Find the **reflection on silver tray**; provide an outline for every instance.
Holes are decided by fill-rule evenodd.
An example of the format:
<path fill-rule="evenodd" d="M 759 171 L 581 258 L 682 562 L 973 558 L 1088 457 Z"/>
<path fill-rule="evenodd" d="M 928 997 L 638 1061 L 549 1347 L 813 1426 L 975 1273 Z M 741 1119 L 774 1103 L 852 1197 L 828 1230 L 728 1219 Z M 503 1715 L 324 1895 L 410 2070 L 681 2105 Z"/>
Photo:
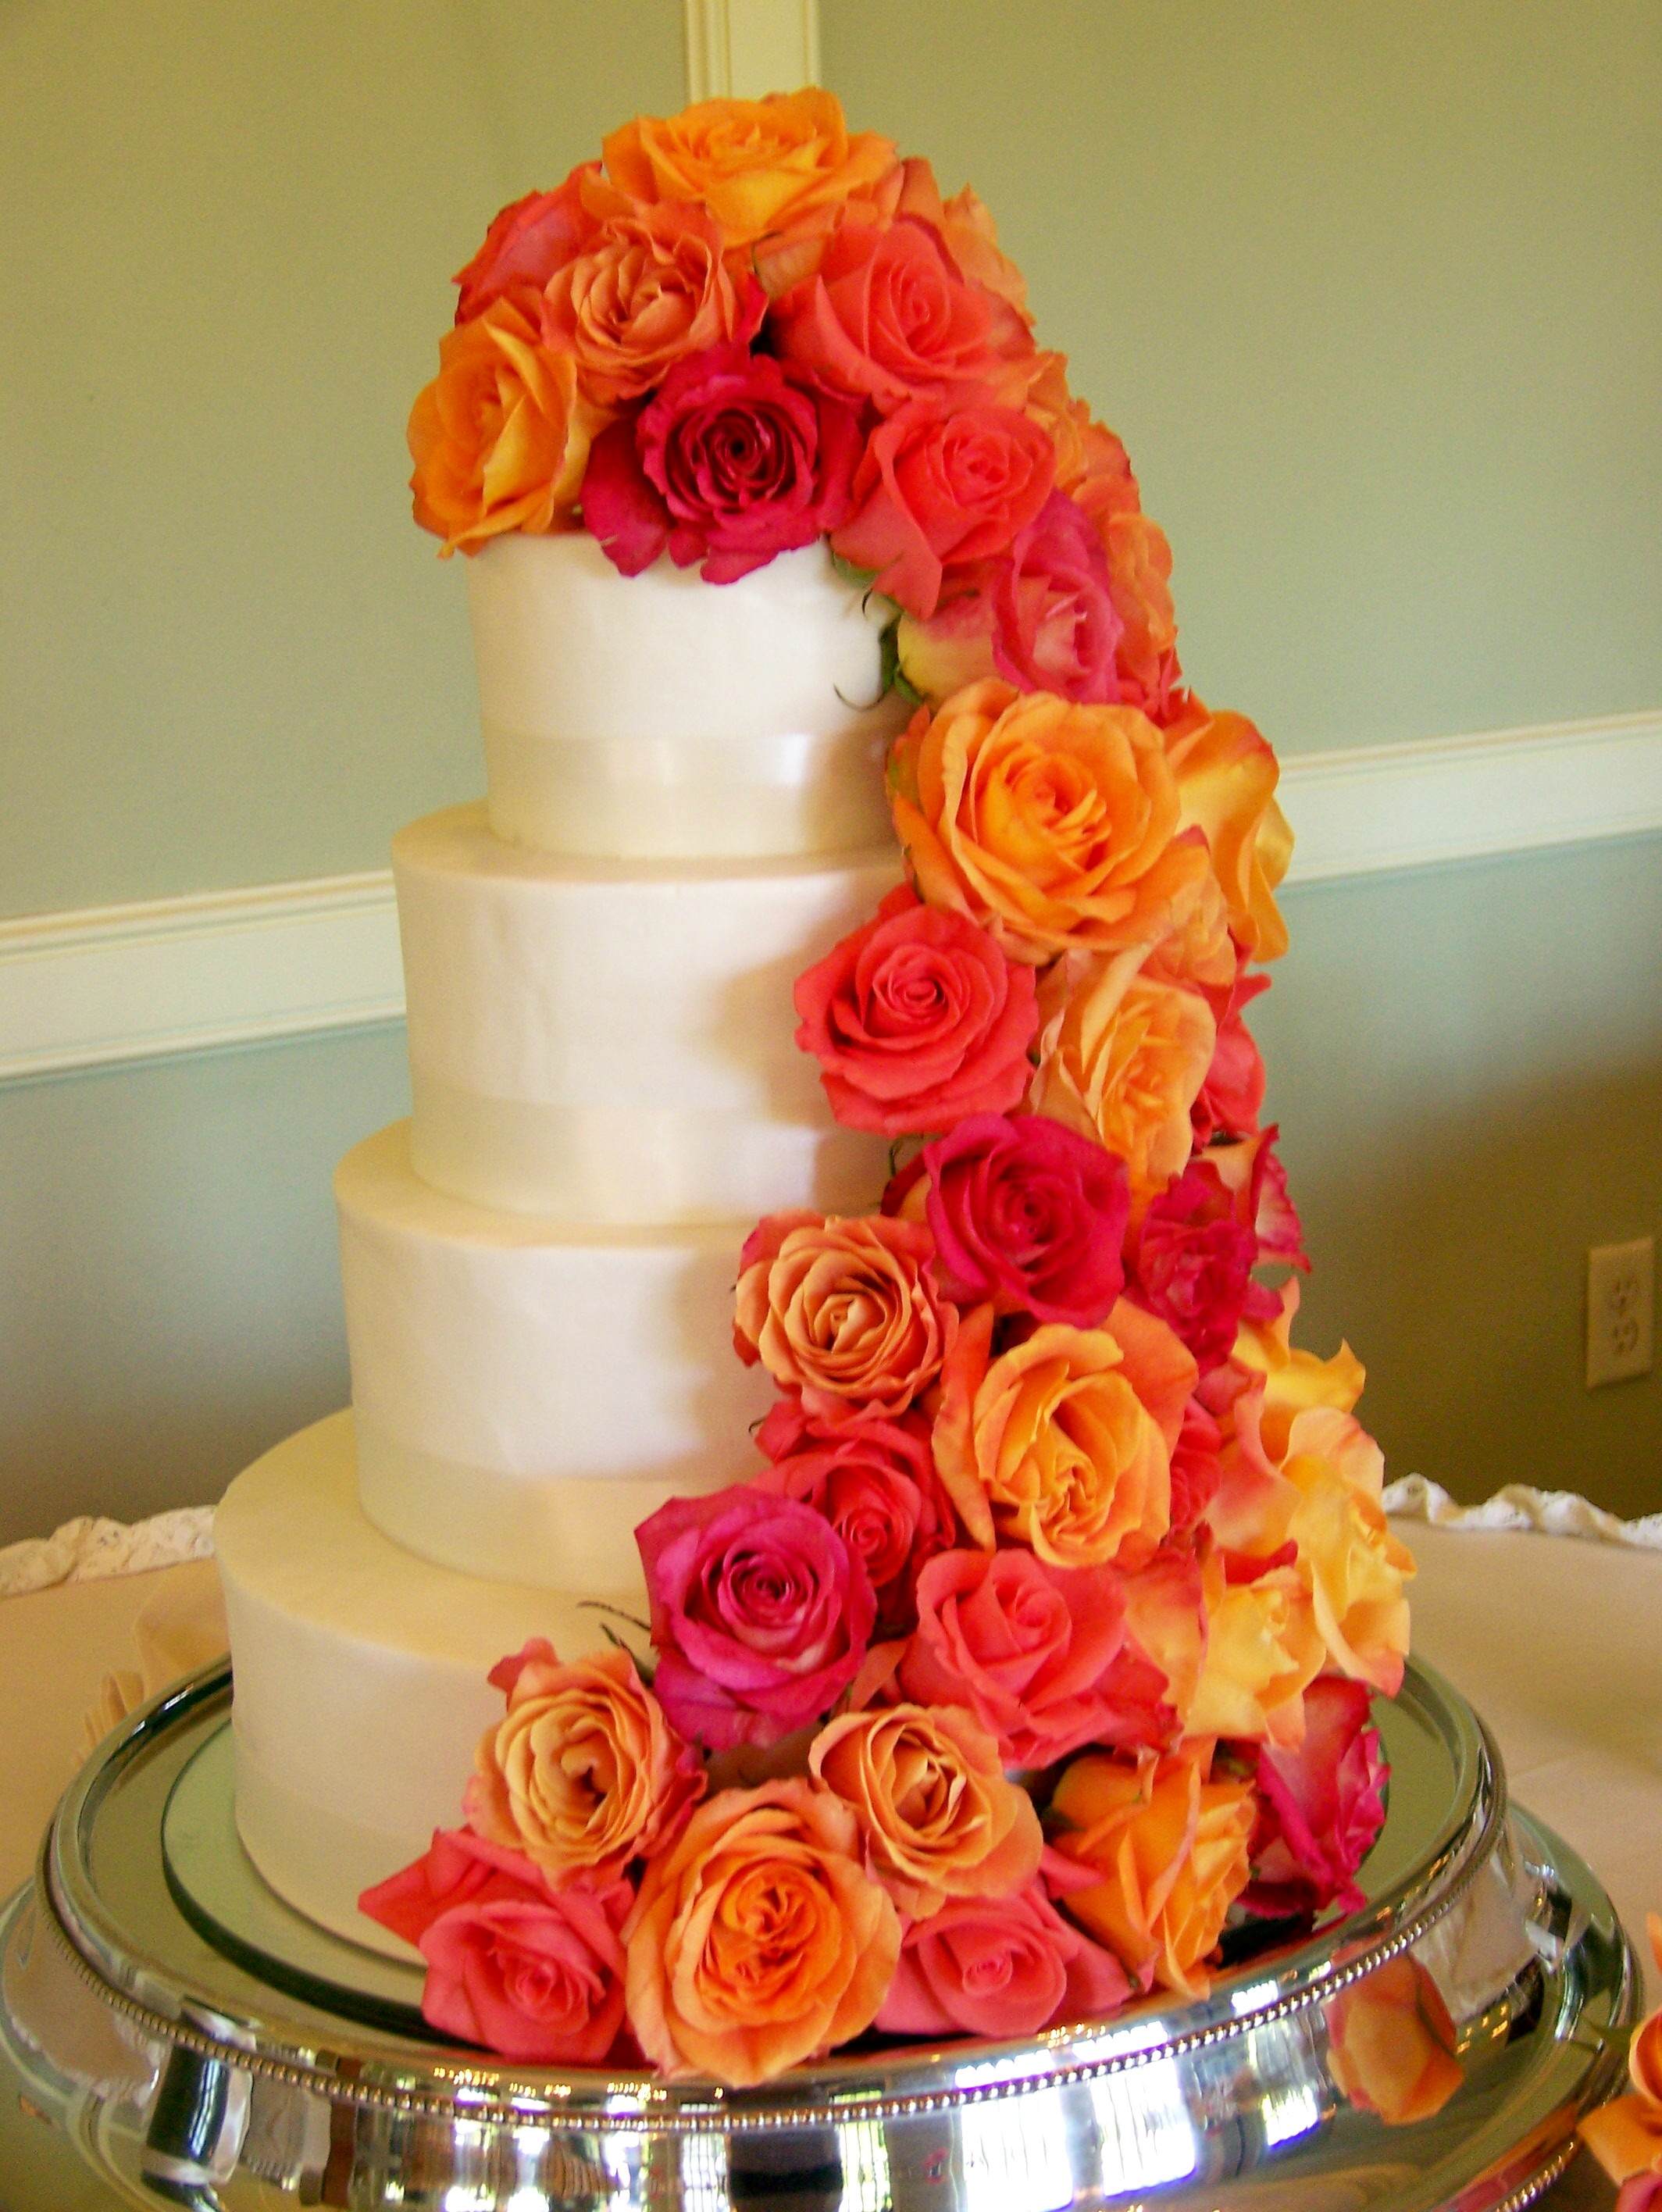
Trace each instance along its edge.
<path fill-rule="evenodd" d="M 415 1974 L 314 1929 L 265 1890 L 235 1843 L 223 1746 L 230 1678 L 221 1666 L 153 1704 L 112 1738 L 67 1797 L 46 1843 L 35 1899 L 17 1900 L 0 1931 L 7 1975 L 0 2043 L 29 2105 L 72 2133 L 88 2162 L 136 2200 L 247 2208 L 289 2202 L 528 2211 L 548 2204 L 696 2212 L 778 2203 L 812 2212 L 1056 2212 L 1131 2199 L 1190 2212 L 1265 2197 L 1295 2212 L 1413 2212 L 1459 2201 L 1461 2212 L 1519 2206 L 1562 2168 L 1578 2112 L 1615 2089 L 1637 1987 L 1625 1938 L 1602 1890 L 1571 1852 L 1507 1805 L 1499 1762 L 1465 1703 L 1427 1671 L 1412 1668 L 1401 1699 L 1380 1711 L 1393 1769 L 1390 1818 L 1364 1873 L 1365 1909 L 1300 1944 L 1221 1975 L 1201 2006 L 1162 2002 L 1016 2045 L 945 2044 L 850 2053 L 750 2092 L 600 2072 L 558 2075 L 445 2046 L 414 2029 Z M 90 2088 L 64 2021 L 80 2007 L 82 2050 L 116 2028 L 136 2056 L 128 2077 Z M 1387 2077 L 1368 2055 L 1381 2045 L 1409 2051 L 1412 2063 Z M 30 2010 L 17 1992 L 57 1976 L 55 1998 Z"/>

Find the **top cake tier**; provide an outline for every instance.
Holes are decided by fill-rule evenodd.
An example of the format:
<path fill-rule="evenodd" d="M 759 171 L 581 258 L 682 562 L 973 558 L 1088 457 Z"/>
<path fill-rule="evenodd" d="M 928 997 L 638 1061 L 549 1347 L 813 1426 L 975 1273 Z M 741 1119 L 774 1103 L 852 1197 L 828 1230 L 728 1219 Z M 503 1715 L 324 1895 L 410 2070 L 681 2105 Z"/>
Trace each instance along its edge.
<path fill-rule="evenodd" d="M 905 720 L 905 704 L 883 691 L 879 617 L 837 572 L 823 542 L 783 556 L 738 581 L 714 591 L 665 561 L 633 579 L 619 574 L 591 535 L 500 536 L 467 562 L 492 829 L 503 840 L 553 854 L 628 859 L 787 857 L 872 847 L 889 836 L 881 768 L 888 742 Z"/>

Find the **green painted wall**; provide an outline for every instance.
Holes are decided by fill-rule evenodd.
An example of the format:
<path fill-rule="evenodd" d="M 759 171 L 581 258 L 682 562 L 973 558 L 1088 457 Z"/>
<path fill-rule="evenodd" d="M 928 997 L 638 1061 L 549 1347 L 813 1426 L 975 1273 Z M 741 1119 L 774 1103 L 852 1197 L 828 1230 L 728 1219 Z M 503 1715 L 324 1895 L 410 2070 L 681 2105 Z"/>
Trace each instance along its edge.
<path fill-rule="evenodd" d="M 1043 334 L 1132 450 L 1149 507 L 1172 535 L 1186 665 L 1208 696 L 1246 708 L 1285 750 L 1662 706 L 1662 14 L 1653 0 L 1356 6 L 1349 0 L 1077 0 L 1028 10 L 997 0 L 822 0 L 826 75 L 854 118 L 931 156 L 947 188 L 973 178 L 1028 274 Z M 460 578 L 408 524 L 403 422 L 450 308 L 446 281 L 500 202 L 562 173 L 625 113 L 680 101 L 676 0 L 18 0 L 0 10 L 0 293 L 9 303 L 0 382 L 0 915 L 378 866 L 397 823 L 479 787 Z M 1632 1512 L 1662 1506 L 1662 1382 L 1581 1390 L 1580 1302 L 1586 1244 L 1662 1227 L 1662 844 L 1643 842 L 1289 895 L 1294 948 L 1257 1020 L 1317 1265 L 1306 1309 L 1315 1347 L 1346 1333 L 1373 1370 L 1365 1407 L 1392 1459 L 1476 1496 L 1509 1479 L 1571 1484 Z M 83 1509 L 130 1513 L 214 1494 L 251 1454 L 345 1394 L 327 1178 L 340 1151 L 404 1106 L 400 1033 L 386 1031 L 0 1091 L 0 1542 Z"/>

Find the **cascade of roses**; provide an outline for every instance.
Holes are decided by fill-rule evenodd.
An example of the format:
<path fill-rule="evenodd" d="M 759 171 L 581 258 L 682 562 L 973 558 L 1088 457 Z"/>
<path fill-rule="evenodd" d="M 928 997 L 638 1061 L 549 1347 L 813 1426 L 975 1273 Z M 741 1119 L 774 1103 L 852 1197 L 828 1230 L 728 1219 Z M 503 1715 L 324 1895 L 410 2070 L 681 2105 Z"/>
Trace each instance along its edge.
<path fill-rule="evenodd" d="M 1271 747 L 1242 716 L 1208 711 L 1180 683 L 1163 538 L 1143 515 L 1124 448 L 1067 394 L 1062 357 L 1035 349 L 1021 282 L 972 192 L 943 202 L 925 165 L 846 129 L 828 94 L 811 92 L 631 124 L 558 189 L 505 210 L 460 282 L 457 325 L 410 422 L 418 519 L 468 551 L 500 530 L 588 528 L 625 574 L 665 556 L 719 584 L 821 537 L 893 605 L 891 665 L 917 708 L 888 765 L 905 880 L 796 982 L 797 1033 L 840 1122 L 891 1139 L 891 1180 L 863 1217 L 783 1213 L 760 1223 L 739 1256 L 733 1340 L 776 1387 L 749 1469 L 715 1494 L 673 1500 L 639 1528 L 651 1650 L 564 1660 L 537 1642 L 494 1670 L 506 1711 L 482 1740 L 458 1827 L 361 1902 L 426 1957 L 425 2013 L 437 2028 L 523 2061 L 647 2065 L 744 2086 L 865 2035 L 1022 2037 L 1162 1991 L 1200 1997 L 1228 1929 L 1295 1926 L 1362 1902 L 1356 1875 L 1383 1821 L 1384 1762 L 1369 1704 L 1401 1683 L 1411 1561 L 1386 1526 L 1381 1455 L 1353 1416 L 1363 1376 L 1347 1346 L 1324 1361 L 1291 1344 L 1304 1254 L 1244 1012 L 1287 940 L 1274 896 L 1290 854 Z"/>

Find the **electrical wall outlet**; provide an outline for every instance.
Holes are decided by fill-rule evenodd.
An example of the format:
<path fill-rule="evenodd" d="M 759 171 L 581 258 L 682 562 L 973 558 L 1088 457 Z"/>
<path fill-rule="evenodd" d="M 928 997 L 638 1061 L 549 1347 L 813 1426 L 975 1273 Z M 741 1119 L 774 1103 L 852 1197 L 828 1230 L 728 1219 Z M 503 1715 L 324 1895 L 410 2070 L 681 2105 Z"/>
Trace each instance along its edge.
<path fill-rule="evenodd" d="M 1588 1252 L 1586 1316 L 1586 1387 L 1590 1389 L 1648 1374 L 1653 1365 L 1654 1238 L 1647 1237 L 1623 1243 L 1591 1249 Z"/>

